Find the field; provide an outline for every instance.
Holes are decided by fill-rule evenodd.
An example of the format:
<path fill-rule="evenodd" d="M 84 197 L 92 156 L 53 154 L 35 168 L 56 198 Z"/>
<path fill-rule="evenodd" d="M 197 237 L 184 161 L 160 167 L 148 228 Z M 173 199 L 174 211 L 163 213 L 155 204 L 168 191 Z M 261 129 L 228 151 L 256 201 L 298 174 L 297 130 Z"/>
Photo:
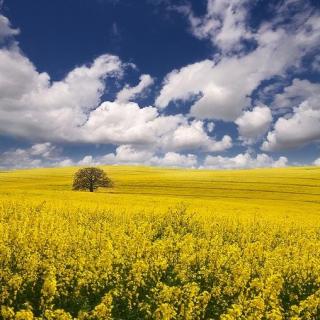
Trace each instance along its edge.
<path fill-rule="evenodd" d="M 224 320 L 241 319 L 320 319 L 320 167 L 225 171 L 186 170 L 139 167 L 111 166 L 103 167 L 115 184 L 112 189 L 102 189 L 95 193 L 71 191 L 72 178 L 77 168 L 38 169 L 0 172 L 0 319 L 220 319 Z"/>

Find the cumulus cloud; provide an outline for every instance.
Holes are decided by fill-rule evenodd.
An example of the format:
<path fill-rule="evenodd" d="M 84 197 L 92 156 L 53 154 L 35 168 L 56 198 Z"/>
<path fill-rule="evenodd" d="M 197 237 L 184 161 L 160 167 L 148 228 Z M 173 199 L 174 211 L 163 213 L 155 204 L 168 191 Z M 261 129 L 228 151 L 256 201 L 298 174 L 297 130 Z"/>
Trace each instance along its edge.
<path fill-rule="evenodd" d="M 265 154 L 259 154 L 255 157 L 247 153 L 239 154 L 234 157 L 210 156 L 210 155 L 205 158 L 204 164 L 204 168 L 219 169 L 241 169 L 261 167 L 286 167 L 288 160 L 286 157 L 280 157 L 279 159 L 275 160 L 271 157 Z"/>
<path fill-rule="evenodd" d="M 118 147 L 114 153 L 105 154 L 104 156 L 93 157 L 90 155 L 86 156 L 76 164 L 81 165 L 111 165 L 116 164 L 141 165 L 151 165 L 167 167 L 197 167 L 198 163 L 197 155 L 191 154 L 182 154 L 174 152 L 168 152 L 162 155 L 157 155 L 153 152 L 148 150 L 141 149 L 137 149 L 130 145 L 123 145 Z"/>
<path fill-rule="evenodd" d="M 213 45 L 219 47 L 223 52 L 236 51 L 241 50 L 243 40 L 249 39 L 253 36 L 248 27 L 246 21 L 248 17 L 248 6 L 251 1 L 245 0 L 207 0 L 207 11 L 205 15 L 201 17 L 196 17 L 190 7 L 191 6 L 181 6 L 176 9 L 186 15 L 190 23 L 192 33 L 199 39 L 209 39 Z"/>
<path fill-rule="evenodd" d="M 98 165 L 99 163 L 98 164 L 92 155 L 87 155 L 83 157 L 78 163 L 78 165 L 83 166 L 91 166 Z"/>
<path fill-rule="evenodd" d="M 24 168 L 43 167 L 48 166 L 61 165 L 59 163 L 67 160 L 61 156 L 61 150 L 55 146 L 48 142 L 44 143 L 35 144 L 28 148 L 19 148 L 6 151 L 0 154 L 0 168 Z"/>
<path fill-rule="evenodd" d="M 307 103 L 303 103 L 297 108 L 295 108 L 293 115 L 288 118 L 282 117 L 278 119 L 272 131 L 268 133 L 266 141 L 262 145 L 262 150 L 267 151 L 271 151 L 280 150 L 302 146 L 318 140 L 320 139 L 320 112 L 311 108 Z"/>
<path fill-rule="evenodd" d="M 319 107 L 320 94 L 320 83 L 313 83 L 307 80 L 296 79 L 292 80 L 292 84 L 284 88 L 282 92 L 276 95 L 272 104 L 272 108 L 293 108 L 299 106 L 302 102 L 307 101 L 310 106 L 315 108 Z"/>
<path fill-rule="evenodd" d="M 284 89 L 283 93 L 277 95 L 274 104 L 275 107 L 284 108 L 292 107 L 288 113 L 278 119 L 275 124 L 273 130 L 268 133 L 266 141 L 262 144 L 262 150 L 269 151 L 298 147 L 311 143 L 320 139 L 320 105 L 319 101 L 320 95 L 320 84 L 309 82 L 311 81 L 295 79 L 292 84 Z"/>
<path fill-rule="evenodd" d="M 213 131 L 215 127 L 215 126 L 214 122 L 207 122 L 207 126 L 206 124 L 208 132 L 211 132 L 209 133 L 213 132 Z"/>
<path fill-rule="evenodd" d="M 319 166 L 320 166 L 320 158 L 316 159 L 313 163 L 314 165 Z"/>
<path fill-rule="evenodd" d="M 290 20 L 290 25 L 283 25 L 280 20 L 272 23 L 263 23 L 257 30 L 250 32 L 250 37 L 254 42 L 254 49 L 238 53 L 231 52 L 227 54 L 222 54 L 219 58 L 212 60 L 206 60 L 185 66 L 179 70 L 174 70 L 166 76 L 160 93 L 156 100 L 156 107 L 165 108 L 171 101 L 196 99 L 191 105 L 190 114 L 198 119 L 215 119 L 229 121 L 233 121 L 241 115 L 242 110 L 250 107 L 251 103 L 250 97 L 253 92 L 263 81 L 279 75 L 285 75 L 289 68 L 298 67 L 303 57 L 320 45 L 320 28 L 318 11 L 312 14 L 306 10 L 304 15 L 296 13 Z M 212 1 L 208 0 L 208 17 L 204 17 L 204 22 L 199 22 L 201 27 L 215 23 L 214 15 L 209 14 L 217 6 L 225 8 L 224 3 L 230 3 L 229 10 L 234 15 L 243 15 L 242 11 L 235 11 L 231 8 L 237 5 L 238 1 Z M 220 22 L 221 26 L 209 28 L 213 33 L 213 40 L 217 32 L 222 31 L 226 22 L 223 18 Z M 241 43 L 242 36 L 237 36 L 230 42 L 232 46 Z M 241 33 L 246 34 L 246 30 L 240 27 Z M 304 23 L 300 23 L 303 17 Z M 244 0 L 238 3 L 245 3 Z"/>
<path fill-rule="evenodd" d="M 153 151 L 135 149 L 133 146 L 129 145 L 122 145 L 118 147 L 117 148 L 115 153 L 113 153 L 107 154 L 101 157 L 97 160 L 101 163 L 118 164 L 148 164 L 150 160 L 154 155 Z"/>
<path fill-rule="evenodd" d="M 4 48 L 0 50 L 0 133 L 30 138 L 39 138 L 49 140 L 58 140 L 75 139 L 79 127 L 86 122 L 88 112 L 97 106 L 105 89 L 104 79 L 108 76 L 119 76 L 122 71 L 122 66 L 120 61 L 117 57 L 109 55 L 103 55 L 94 60 L 92 64 L 78 67 L 73 70 L 61 81 L 52 82 L 47 73 L 39 73 L 31 62 L 16 49 L 12 50 Z"/>
<path fill-rule="evenodd" d="M 12 55 L 25 62 L 26 68 L 25 76 L 26 80 L 21 86 L 13 87 L 17 77 L 22 76 L 20 68 L 12 81 L 12 85 L 0 77 L 0 90 L 3 81 L 3 104 L 0 112 L 2 125 L 0 131 L 24 137 L 47 139 L 58 141 L 122 144 L 140 144 L 153 145 L 159 148 L 167 147 L 171 149 L 201 149 L 209 151 L 218 151 L 231 147 L 231 139 L 225 136 L 221 142 L 209 137 L 203 128 L 203 122 L 190 123 L 184 115 L 164 116 L 160 115 L 157 109 L 151 106 L 142 108 L 135 102 L 106 101 L 99 104 L 104 88 L 103 77 L 109 74 L 118 74 L 121 70 L 121 64 L 117 57 L 105 55 L 98 58 L 92 65 L 79 67 L 69 73 L 64 81 L 49 84 L 49 76 L 45 74 L 38 75 L 31 63 L 19 53 L 6 52 L 9 56 Z M 192 143 L 187 141 L 188 137 L 181 137 L 182 132 L 191 134 Z M 29 77 L 32 72 L 34 77 Z"/>
<path fill-rule="evenodd" d="M 212 153 L 227 150 L 233 146 L 232 138 L 227 134 L 217 137 L 214 122 L 207 119 L 233 121 L 237 124 L 240 138 L 246 144 L 252 144 L 265 135 L 268 129 L 272 128 L 262 146 L 263 150 L 270 151 L 303 145 L 320 139 L 320 85 L 306 80 L 296 79 L 275 97 L 269 108 L 261 105 L 253 107 L 251 96 L 264 81 L 278 75 L 285 76 L 289 69 L 298 68 L 303 58 L 320 45 L 320 21 L 318 11 L 291 12 L 289 1 L 285 1 L 276 9 L 285 14 L 274 17 L 270 23 L 263 23 L 254 30 L 248 26 L 248 8 L 252 5 L 246 0 L 208 0 L 207 13 L 202 17 L 196 17 L 189 7 L 180 7 L 180 11 L 187 15 L 193 34 L 200 39 L 209 39 L 220 53 L 213 58 L 194 63 L 170 72 L 165 78 L 160 93 L 155 102 L 156 106 L 141 106 L 133 101 L 155 82 L 150 75 L 141 75 L 137 86 L 125 85 L 117 95 L 115 101 L 102 101 L 102 97 L 108 90 L 106 79 L 112 78 L 118 81 L 125 73 L 125 64 L 116 56 L 105 54 L 98 57 L 89 63 L 75 67 L 61 81 L 53 81 L 48 73 L 38 71 L 34 64 L 20 51 L 18 44 L 0 47 L 0 134 L 26 138 L 32 141 L 43 142 L 26 149 L 9 150 L 0 156 L 0 166 L 9 167 L 9 157 L 14 156 L 19 160 L 11 166 L 45 166 L 53 163 L 59 166 L 101 164 L 148 164 L 152 165 L 198 167 L 196 152 Z M 215 168 L 282 166 L 288 162 L 284 156 L 276 160 L 264 154 L 253 157 L 248 152 L 234 157 L 210 156 L 205 158 L 205 166 Z M 88 155 L 78 161 L 63 157 L 53 143 L 62 142 L 113 144 L 117 149 L 112 153 L 100 156 Z M 189 114 L 167 115 L 163 110 L 171 103 L 179 100 L 191 103 Z M 19 30 L 12 28 L 8 19 L 0 15 L 0 40 L 18 34 Z M 281 110 L 282 114 L 273 126 L 271 111 Z M 313 70 L 317 71 L 317 57 L 312 63 Z M 245 44 L 251 43 L 249 51 Z"/>
<path fill-rule="evenodd" d="M 262 137 L 267 131 L 272 121 L 272 116 L 270 108 L 263 106 L 257 106 L 252 109 L 252 111 L 245 111 L 240 117 L 236 119 L 235 123 L 238 125 L 238 129 L 240 137 L 246 144 L 251 144 L 255 142 L 257 138 Z"/>
<path fill-rule="evenodd" d="M 173 152 L 169 152 L 161 154 L 157 154 L 153 151 L 142 149 L 138 149 L 131 145 L 122 145 L 116 148 L 115 152 L 95 156 L 91 155 L 87 155 L 78 161 L 67 157 L 62 154 L 62 149 L 48 142 L 46 143 L 35 144 L 28 148 L 20 148 L 9 150 L 1 154 L 0 155 L 0 168 L 17 168 L 55 167 L 78 166 L 120 165 L 150 165 L 170 167 L 197 167 L 198 163 L 197 155 L 191 154 L 184 154 Z"/>
<path fill-rule="evenodd" d="M 116 148 L 115 152 L 97 156 L 87 155 L 78 161 L 64 156 L 62 153 L 62 149 L 48 142 L 44 143 L 35 144 L 28 148 L 20 148 L 9 150 L 0 154 L 0 168 L 25 168 L 48 167 L 83 166 L 109 165 L 118 164 L 127 164 L 136 165 L 140 164 L 151 165 L 162 165 L 162 161 L 163 157 L 155 155 L 154 151 L 142 150 L 137 149 L 130 145 L 122 145 Z M 184 159 L 183 154 L 180 159 Z"/>
<path fill-rule="evenodd" d="M 53 145 L 49 142 L 45 142 L 47 143 L 41 143 L 33 145 L 32 146 L 28 151 L 29 152 L 31 156 L 41 156 L 42 158 L 49 159 L 54 159 L 57 154 L 57 147 Z"/>
<path fill-rule="evenodd" d="M 192 168 L 196 167 L 198 163 L 197 156 L 193 154 L 186 154 L 188 155 L 181 154 L 174 152 L 167 152 L 162 158 L 160 157 L 156 157 L 152 158 L 150 162 L 152 165 L 156 165 L 166 167 L 188 167 Z"/>
<path fill-rule="evenodd" d="M 164 116 L 159 114 L 157 108 L 149 107 L 140 108 L 138 104 L 131 102 L 124 104 L 116 102 L 105 102 L 95 110 L 91 112 L 87 122 L 82 128 L 83 132 L 82 136 L 87 142 L 92 142 L 139 145 L 156 150 L 167 151 L 201 150 L 207 152 L 222 151 L 232 147 L 232 139 L 228 136 L 224 136 L 221 140 L 217 140 L 209 136 L 205 130 L 204 125 L 202 121 L 190 121 L 182 115 Z"/>
<path fill-rule="evenodd" d="M 206 152 L 221 151 L 231 147 L 232 143 L 230 136 L 224 136 L 221 141 L 209 136 L 202 121 L 192 122 L 184 115 L 161 115 L 158 109 L 151 106 L 141 107 L 136 103 L 130 101 L 139 95 L 155 81 L 147 74 L 141 75 L 139 85 L 132 87 L 126 85 L 117 95 L 115 101 L 101 101 L 101 97 L 107 91 L 106 78 L 113 78 L 117 80 L 124 75 L 125 65 L 117 56 L 105 54 L 98 57 L 91 63 L 74 68 L 61 81 L 52 81 L 48 73 L 39 73 L 31 61 L 16 47 L 4 47 L 0 49 L 0 133 L 25 138 L 32 140 L 56 142 L 77 142 L 142 146 L 153 151 L 165 152 L 170 151 L 201 150 Z"/>
<path fill-rule="evenodd" d="M 79 161 L 63 156 L 61 149 L 50 143 L 46 142 L 47 143 L 35 144 L 28 148 L 19 148 L 10 150 L 0 154 L 0 168 L 21 168 L 81 166 L 116 165 L 148 165 L 166 167 L 204 168 L 213 169 L 231 169 L 242 168 L 265 167 L 281 167 L 286 166 L 288 161 L 286 157 L 281 157 L 276 160 L 265 154 L 259 154 L 255 157 L 251 156 L 248 152 L 234 157 L 230 157 L 214 156 L 210 155 L 205 158 L 203 165 L 200 165 L 197 155 L 192 153 L 185 153 L 171 152 L 157 153 L 153 151 L 135 147 L 131 145 L 122 145 L 116 148 L 115 152 L 94 156 L 90 155 L 86 155 Z M 320 161 L 314 161 L 315 166 L 320 164 Z"/>
<path fill-rule="evenodd" d="M 232 140 L 230 136 L 226 135 L 219 142 L 211 137 L 209 137 L 205 131 L 203 122 L 195 120 L 190 123 L 183 124 L 176 128 L 171 134 L 164 137 L 163 141 L 164 149 L 181 150 L 192 150 L 199 149 L 206 152 L 214 152 L 223 151 L 232 147 Z"/>
<path fill-rule="evenodd" d="M 151 107 L 140 108 L 137 103 L 131 102 L 123 104 L 116 102 L 104 102 L 98 107 L 90 113 L 87 121 L 81 129 L 82 133 L 81 136 L 91 142 L 122 144 L 138 143 L 137 144 L 150 144 L 156 141 L 157 133 L 162 134 L 171 128 L 175 128 L 182 120 L 177 116 L 169 117 L 166 121 L 168 127 L 164 127 L 162 119 L 155 108 Z"/>
<path fill-rule="evenodd" d="M 205 60 L 184 67 L 179 70 L 174 70 L 165 77 L 163 89 L 162 87 L 159 97 L 158 95 L 155 102 L 157 107 L 161 109 L 165 108 L 172 100 L 178 100 L 186 101 L 195 95 L 199 94 L 201 90 L 210 80 L 210 76 L 207 71 L 210 70 L 214 67 L 214 62 L 209 60 Z"/>
<path fill-rule="evenodd" d="M 17 35 L 20 32 L 19 29 L 15 29 L 11 27 L 10 21 L 4 16 L 0 14 L 0 43 L 7 38 L 10 37 Z"/>
<path fill-rule="evenodd" d="M 154 82 L 153 78 L 150 75 L 144 74 L 140 76 L 140 81 L 138 85 L 133 87 L 128 86 L 127 84 L 117 95 L 117 101 L 121 103 L 124 103 L 130 101 L 135 98 L 139 95 L 143 93 L 143 91 L 153 84 Z"/>
<path fill-rule="evenodd" d="M 58 161 L 59 162 L 55 162 L 53 166 L 58 167 L 68 167 L 73 166 L 75 165 L 72 159 L 66 158 L 66 159 Z"/>
<path fill-rule="evenodd" d="M 61 149 L 50 143 L 34 144 L 30 147 L 25 149 L 21 148 L 10 150 L 0 154 L 0 168 L 24 168 L 47 167 L 85 166 L 114 165 L 147 165 L 167 167 L 190 167 L 194 168 L 198 166 L 198 159 L 196 155 L 191 153 L 185 154 L 174 152 L 157 153 L 153 151 L 141 148 L 137 148 L 131 145 L 124 145 L 118 146 L 114 152 L 101 155 L 85 155 L 81 160 L 76 160 L 63 156 Z"/>

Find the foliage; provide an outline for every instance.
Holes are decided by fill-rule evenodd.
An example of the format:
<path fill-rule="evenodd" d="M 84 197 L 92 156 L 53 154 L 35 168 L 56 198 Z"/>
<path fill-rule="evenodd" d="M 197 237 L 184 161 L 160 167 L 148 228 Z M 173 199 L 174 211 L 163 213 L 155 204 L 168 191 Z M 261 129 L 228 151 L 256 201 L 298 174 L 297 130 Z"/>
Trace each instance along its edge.
<path fill-rule="evenodd" d="M 95 193 L 93 202 L 89 194 L 68 191 L 68 185 L 74 169 L 53 170 L 54 179 L 48 180 L 50 169 L 0 173 L 2 183 L 0 209 L 0 319 L 224 319 L 273 319 L 308 320 L 320 318 L 320 206 L 313 197 L 320 192 L 317 182 L 320 177 L 316 170 L 302 169 L 288 170 L 211 173 L 181 171 L 119 167 L 114 169 L 111 176 L 117 182 L 115 190 Z M 255 190 L 277 190 L 265 201 L 256 202 L 258 191 L 246 191 L 247 199 L 230 201 L 231 189 L 225 191 L 226 202 L 214 198 L 210 200 L 208 189 L 217 187 L 217 183 L 212 183 L 213 178 L 222 180 L 221 189 L 228 183 L 256 181 Z M 136 195 L 137 184 L 153 195 Z M 197 201 L 186 195 L 199 193 L 198 186 L 202 188 L 202 197 Z M 142 180 L 153 175 L 161 176 L 156 183 L 151 177 L 146 188 Z M 295 192 L 295 197 L 290 193 L 287 199 L 281 199 L 281 191 Z M 160 185 L 167 185 L 167 194 L 158 191 Z M 211 189 L 211 195 L 216 197 L 221 190 Z M 185 190 L 191 179 L 195 183 Z M 177 191 L 175 196 L 169 196 L 173 189 Z M 288 185 L 284 191 L 281 182 Z M 250 178 L 238 178 L 243 174 Z M 239 196 L 240 191 L 236 191 L 234 197 Z M 135 196 L 130 197 L 128 190 Z"/>
<path fill-rule="evenodd" d="M 73 186 L 73 190 L 89 190 L 91 193 L 100 187 L 110 187 L 112 184 L 111 180 L 108 178 L 106 174 L 102 169 L 98 168 L 90 167 L 86 167 L 88 168 L 83 168 L 78 170 L 75 174 L 74 177 Z"/>

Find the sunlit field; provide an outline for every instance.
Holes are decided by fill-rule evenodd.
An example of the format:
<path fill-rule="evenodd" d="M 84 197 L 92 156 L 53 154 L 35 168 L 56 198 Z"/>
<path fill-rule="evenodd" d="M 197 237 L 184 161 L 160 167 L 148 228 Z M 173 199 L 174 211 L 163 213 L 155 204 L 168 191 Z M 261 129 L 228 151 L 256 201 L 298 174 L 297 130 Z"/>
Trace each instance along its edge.
<path fill-rule="evenodd" d="M 320 170 L 316 167 L 227 171 L 187 170 L 140 167 L 110 166 L 102 167 L 114 182 L 114 187 L 93 193 L 71 191 L 72 177 L 78 168 L 36 169 L 0 172 L 0 292 L 1 318 L 6 319 L 165 319 L 320 319 Z"/>

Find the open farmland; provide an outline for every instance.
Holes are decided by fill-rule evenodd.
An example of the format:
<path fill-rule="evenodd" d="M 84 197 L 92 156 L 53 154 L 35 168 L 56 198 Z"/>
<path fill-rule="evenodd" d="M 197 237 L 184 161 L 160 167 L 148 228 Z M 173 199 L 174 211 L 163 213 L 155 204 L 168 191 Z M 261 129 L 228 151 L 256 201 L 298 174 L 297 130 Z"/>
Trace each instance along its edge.
<path fill-rule="evenodd" d="M 112 189 L 101 189 L 95 193 L 71 191 L 72 177 L 77 168 L 39 169 L 0 172 L 0 294 L 1 316 L 5 319 L 30 319 L 34 317 L 49 319 L 296 319 L 320 319 L 320 169 L 315 167 L 305 168 L 265 169 L 230 171 L 184 170 L 141 167 L 109 166 L 103 167 L 115 184 Z"/>

